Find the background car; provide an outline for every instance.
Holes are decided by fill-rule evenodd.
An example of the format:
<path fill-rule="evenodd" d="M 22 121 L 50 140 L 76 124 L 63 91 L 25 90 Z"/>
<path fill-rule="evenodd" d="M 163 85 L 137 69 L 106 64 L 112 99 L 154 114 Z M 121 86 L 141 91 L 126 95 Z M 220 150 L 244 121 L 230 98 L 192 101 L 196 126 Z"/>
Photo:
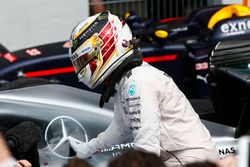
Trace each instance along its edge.
<path fill-rule="evenodd" d="M 250 10 L 248 7 L 241 5 L 223 5 L 219 6 L 208 7 L 193 11 L 187 18 L 179 18 L 164 22 L 154 22 L 151 20 L 146 20 L 138 17 L 133 13 L 127 17 L 127 21 L 135 35 L 140 39 L 140 47 L 157 48 L 162 48 L 162 52 L 169 52 L 176 55 L 178 57 L 185 57 L 184 61 L 177 59 L 176 61 L 183 62 L 178 64 L 179 67 L 173 65 L 173 61 L 165 66 L 162 64 L 158 63 L 157 67 L 166 71 L 174 78 L 181 90 L 185 93 L 188 98 L 207 98 L 211 96 L 210 77 L 210 53 L 215 46 L 220 42 L 224 41 L 248 38 L 250 36 L 247 24 L 250 18 Z M 160 54 L 157 49 L 153 51 Z M 179 70 L 177 71 L 173 71 L 171 70 Z"/>
<path fill-rule="evenodd" d="M 250 32 L 246 28 L 233 33 L 225 33 L 220 30 L 224 25 L 239 24 L 243 22 L 246 24 L 250 17 L 246 16 L 250 11 L 247 7 L 243 7 L 239 5 L 230 5 L 228 6 L 219 6 L 201 9 L 193 12 L 188 18 L 180 24 L 173 26 L 176 21 L 166 23 L 162 23 L 156 26 L 153 24 L 148 33 L 144 37 L 154 38 L 153 42 L 145 41 L 144 39 L 140 39 L 138 44 L 143 56 L 143 60 L 168 73 L 174 80 L 178 86 L 185 94 L 190 99 L 194 99 L 209 98 L 211 95 L 209 71 L 209 55 L 211 50 L 219 41 L 248 37 Z M 68 56 L 68 51 L 69 43 L 66 41 L 38 46 L 10 52 L 3 45 L 0 49 L 0 85 L 2 90 L 9 89 L 16 87 L 22 87 L 22 85 L 37 85 L 43 83 L 59 83 L 89 90 L 86 86 L 78 82 L 78 80 Z M 169 34 L 166 38 L 160 38 L 154 35 L 159 31 L 163 31 Z M 222 12 L 226 9 L 230 15 L 225 18 L 220 16 Z M 102 85 L 92 91 L 100 93 L 104 90 Z M 234 14 L 236 17 L 229 17 Z M 212 23 L 213 26 L 207 27 Z"/>

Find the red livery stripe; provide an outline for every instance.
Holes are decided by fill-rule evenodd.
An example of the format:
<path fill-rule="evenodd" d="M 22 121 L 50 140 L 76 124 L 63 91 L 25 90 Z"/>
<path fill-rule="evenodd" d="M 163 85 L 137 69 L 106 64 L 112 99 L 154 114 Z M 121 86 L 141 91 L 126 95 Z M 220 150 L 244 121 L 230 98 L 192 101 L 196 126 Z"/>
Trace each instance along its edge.
<path fill-rule="evenodd" d="M 73 66 L 69 67 L 59 68 L 44 70 L 29 72 L 24 73 L 24 76 L 28 78 L 37 77 L 43 76 L 54 75 L 58 74 L 69 73 L 74 72 L 74 70 Z"/>
<path fill-rule="evenodd" d="M 43 70 L 27 72 L 24 73 L 24 76 L 28 78 L 36 77 L 40 77 L 44 76 L 53 75 L 61 74 L 74 72 L 74 70 L 73 66 L 69 67 L 58 68 Z M 169 61 L 176 60 L 177 56 L 176 54 L 169 54 L 171 55 L 155 56 L 147 57 L 143 58 L 144 61 L 149 62 L 149 63 L 154 62 Z"/>
<path fill-rule="evenodd" d="M 175 17 L 173 18 L 168 18 L 162 19 L 161 18 L 160 23 L 165 23 L 176 20 L 183 19 L 186 17 Z"/>
<path fill-rule="evenodd" d="M 168 61 L 176 60 L 177 56 L 176 54 L 170 54 L 168 55 L 158 56 L 144 57 L 143 59 L 144 61 L 149 63 L 153 62 Z"/>

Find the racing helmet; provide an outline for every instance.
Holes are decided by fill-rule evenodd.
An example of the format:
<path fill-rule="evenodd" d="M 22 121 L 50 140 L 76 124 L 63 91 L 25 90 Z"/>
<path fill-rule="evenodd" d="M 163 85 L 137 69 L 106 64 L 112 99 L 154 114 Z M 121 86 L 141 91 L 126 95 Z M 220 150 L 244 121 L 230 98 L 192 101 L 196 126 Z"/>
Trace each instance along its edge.
<path fill-rule="evenodd" d="M 74 67 L 76 73 L 80 82 L 83 82 L 87 86 L 92 89 L 98 86 L 128 57 L 133 54 L 133 46 L 132 42 L 133 37 L 130 29 L 126 23 L 118 18 L 117 16 L 112 14 L 108 11 L 103 12 L 95 15 L 88 18 L 77 25 L 73 30 L 70 39 L 71 46 L 69 50 L 70 54 L 70 59 Z"/>

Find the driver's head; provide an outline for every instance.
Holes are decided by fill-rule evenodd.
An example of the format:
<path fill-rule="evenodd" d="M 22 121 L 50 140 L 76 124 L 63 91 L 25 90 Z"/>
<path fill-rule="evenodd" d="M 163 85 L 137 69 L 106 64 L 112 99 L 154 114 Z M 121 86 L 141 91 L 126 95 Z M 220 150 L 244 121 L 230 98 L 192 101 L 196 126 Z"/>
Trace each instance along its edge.
<path fill-rule="evenodd" d="M 132 55 L 133 51 L 133 46 L 131 43 L 133 37 L 130 29 L 127 24 L 116 16 L 112 14 L 108 11 L 103 12 L 95 15 L 88 18 L 77 25 L 73 30 L 71 36 L 70 58 L 80 82 L 82 82 L 90 88 L 94 88 L 99 85 L 121 64 L 128 56 Z"/>

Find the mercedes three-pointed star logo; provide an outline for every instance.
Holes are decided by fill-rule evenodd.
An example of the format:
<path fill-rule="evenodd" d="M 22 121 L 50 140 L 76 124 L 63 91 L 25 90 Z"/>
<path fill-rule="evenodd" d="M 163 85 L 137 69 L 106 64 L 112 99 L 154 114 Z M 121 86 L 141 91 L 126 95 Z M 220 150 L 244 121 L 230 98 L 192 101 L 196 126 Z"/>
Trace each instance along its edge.
<path fill-rule="evenodd" d="M 80 142 L 86 142 L 88 141 L 88 137 L 85 129 L 81 124 L 80 122 L 73 118 L 68 116 L 59 116 L 50 121 L 50 122 L 46 128 L 45 133 L 45 140 L 47 144 L 47 145 L 52 152 L 52 153 L 61 158 L 67 159 L 74 158 L 75 154 L 72 155 L 72 150 L 69 143 L 69 139 L 72 138 L 79 141 Z"/>

